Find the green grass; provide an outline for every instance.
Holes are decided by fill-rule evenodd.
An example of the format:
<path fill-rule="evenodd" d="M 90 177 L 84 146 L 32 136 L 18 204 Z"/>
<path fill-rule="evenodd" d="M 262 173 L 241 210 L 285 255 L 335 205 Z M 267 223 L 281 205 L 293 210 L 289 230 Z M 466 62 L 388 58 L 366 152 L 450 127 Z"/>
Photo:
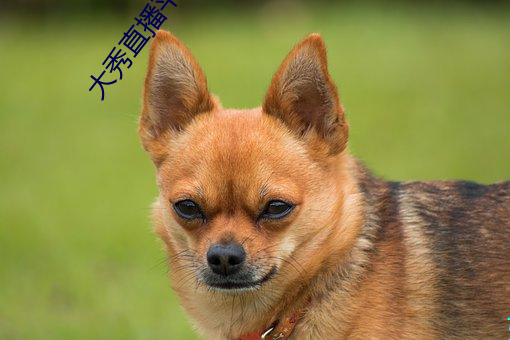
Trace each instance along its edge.
<path fill-rule="evenodd" d="M 5 18 L 0 21 L 0 148 L 0 339 L 196 339 L 168 285 L 163 253 L 149 226 L 149 205 L 157 193 L 153 170 L 137 139 L 136 122 L 140 107 L 141 86 L 147 59 L 147 47 L 120 81 L 106 88 L 105 101 L 101 102 L 99 88 L 89 92 L 91 74 L 98 76 L 103 69 L 101 63 L 133 21 L 131 17 L 116 19 L 95 17 L 72 19 L 53 18 L 42 24 Z M 449 11 L 353 8 L 283 8 L 273 7 L 241 13 L 212 12 L 181 17 L 179 8 L 168 8 L 166 28 L 176 33 L 191 49 L 207 73 L 211 90 L 221 97 L 225 107 L 251 107 L 259 105 L 274 71 L 290 48 L 309 32 L 321 32 L 329 48 L 329 65 L 346 107 L 351 127 L 351 150 L 378 174 L 393 180 L 459 178 L 490 182 L 510 178 L 510 16 L 508 12 L 455 9 Z"/>

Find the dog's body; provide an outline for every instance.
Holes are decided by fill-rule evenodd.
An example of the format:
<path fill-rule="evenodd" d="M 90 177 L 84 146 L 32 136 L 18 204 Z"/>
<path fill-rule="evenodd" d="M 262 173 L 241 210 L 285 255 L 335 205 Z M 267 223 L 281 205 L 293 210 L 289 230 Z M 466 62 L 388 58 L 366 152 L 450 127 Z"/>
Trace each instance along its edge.
<path fill-rule="evenodd" d="M 140 126 L 140 135 L 157 168 L 160 194 L 154 208 L 156 231 L 166 245 L 173 286 L 200 333 L 211 339 L 249 339 L 257 337 L 272 325 L 277 328 L 266 338 L 325 339 L 502 339 L 509 336 L 510 296 L 510 182 L 486 186 L 465 182 L 386 182 L 373 177 L 346 149 L 348 129 L 335 87 L 327 72 L 324 44 L 318 35 L 309 36 L 291 52 L 274 77 L 263 106 L 252 110 L 224 110 L 208 92 L 203 73 L 186 48 L 167 32 L 159 31 L 151 49 L 150 63 L 145 83 L 144 105 Z"/>

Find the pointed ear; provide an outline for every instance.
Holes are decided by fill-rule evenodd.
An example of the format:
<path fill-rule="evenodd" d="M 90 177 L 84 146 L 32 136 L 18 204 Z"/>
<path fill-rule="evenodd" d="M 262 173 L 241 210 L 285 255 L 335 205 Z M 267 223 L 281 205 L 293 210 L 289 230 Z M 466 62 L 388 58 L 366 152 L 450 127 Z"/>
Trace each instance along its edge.
<path fill-rule="evenodd" d="M 295 47 L 288 55 L 274 76 L 263 105 L 264 112 L 281 120 L 295 133 L 301 137 L 313 132 L 328 145 L 330 154 L 336 154 L 345 149 L 348 136 L 348 126 L 345 120 L 343 109 L 340 104 L 336 88 L 327 71 L 326 47 L 319 34 L 311 34 Z"/>
<path fill-rule="evenodd" d="M 186 47 L 176 38 L 168 32 L 159 29 L 151 45 L 148 69 L 145 80 L 142 115 L 139 124 L 139 133 L 146 149 L 148 148 L 148 143 L 157 139 L 167 131 L 174 132 L 182 130 L 196 115 L 213 110 L 216 104 L 212 97 L 208 92 L 206 79 L 200 67 Z"/>

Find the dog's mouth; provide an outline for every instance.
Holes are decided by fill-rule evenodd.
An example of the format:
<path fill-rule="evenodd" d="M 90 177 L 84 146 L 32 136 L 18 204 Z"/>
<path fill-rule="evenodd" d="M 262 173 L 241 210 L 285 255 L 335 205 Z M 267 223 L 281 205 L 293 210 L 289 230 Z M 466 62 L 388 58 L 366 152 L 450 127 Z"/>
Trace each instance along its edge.
<path fill-rule="evenodd" d="M 276 266 L 273 266 L 269 272 L 263 277 L 257 280 L 251 280 L 247 279 L 243 280 L 239 278 L 229 278 L 228 276 L 220 279 L 216 277 L 212 279 L 205 280 L 207 285 L 212 288 L 220 290 L 229 291 L 252 290 L 258 288 L 268 281 L 276 274 L 277 270 Z"/>

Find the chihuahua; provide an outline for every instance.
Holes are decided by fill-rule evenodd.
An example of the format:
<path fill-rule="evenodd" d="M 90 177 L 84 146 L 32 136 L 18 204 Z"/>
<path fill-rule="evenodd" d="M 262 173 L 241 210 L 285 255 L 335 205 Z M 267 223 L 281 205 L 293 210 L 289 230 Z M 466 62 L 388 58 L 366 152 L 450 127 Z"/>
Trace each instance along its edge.
<path fill-rule="evenodd" d="M 163 242 L 168 256 L 172 286 L 200 335 L 212 339 L 439 339 L 506 339 L 510 337 L 510 188 L 510 182 L 482 185 L 464 181 L 408 182 L 389 182 L 376 178 L 348 152 L 348 126 L 336 87 L 328 73 L 325 44 L 318 34 L 310 34 L 288 54 L 273 78 L 261 107 L 247 110 L 224 109 L 217 98 L 209 93 L 204 73 L 187 48 L 170 33 L 160 30 L 152 42 L 143 95 L 143 107 L 139 125 L 140 137 L 156 168 L 160 194 L 153 206 L 154 229 Z"/>

